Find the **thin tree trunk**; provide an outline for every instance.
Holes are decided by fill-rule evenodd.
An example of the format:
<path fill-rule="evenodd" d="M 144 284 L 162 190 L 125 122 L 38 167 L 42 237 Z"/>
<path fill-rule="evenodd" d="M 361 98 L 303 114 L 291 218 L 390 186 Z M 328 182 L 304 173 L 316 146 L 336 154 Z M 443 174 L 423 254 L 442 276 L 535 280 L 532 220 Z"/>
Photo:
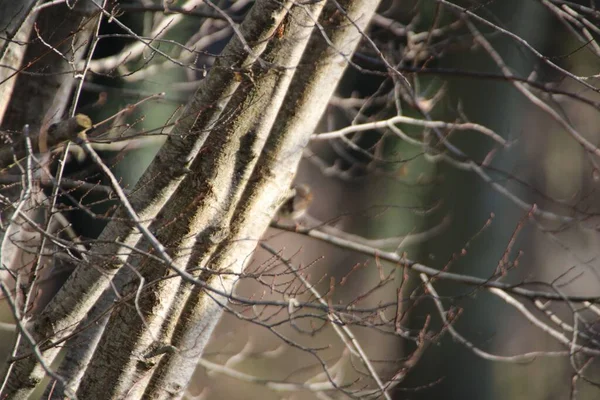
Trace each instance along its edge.
<path fill-rule="evenodd" d="M 9 75 L 1 81 L 0 89 L 9 91 L 3 92 L 0 107 L 5 114 L 1 120 L 3 128 L 21 132 L 24 125 L 28 125 L 33 136 L 40 139 L 42 126 L 45 130 L 53 123 L 63 119 L 71 98 L 70 94 L 79 75 L 73 66 L 79 64 L 84 57 L 97 27 L 98 8 L 89 1 L 80 1 L 70 8 L 62 4 L 42 10 L 36 15 L 33 11 L 34 2 L 14 2 L 22 7 L 17 14 L 7 14 L 6 2 L 2 2 L 2 13 L 0 19 L 9 18 L 18 28 L 13 39 L 24 41 L 4 43 L 2 62 L 18 53 L 21 62 L 14 58 L 8 66 L 26 68 L 26 73 L 19 73 L 16 78 Z M 28 224 L 22 224 L 21 220 L 32 220 L 50 204 L 41 190 L 35 189 L 36 194 L 42 197 L 31 207 L 22 207 L 19 215 L 12 219 L 13 207 L 3 208 L 2 219 L 11 221 L 2 241 L 2 260 L 4 265 L 23 270 L 23 274 L 27 273 L 26 269 L 31 268 L 36 261 L 21 260 L 19 252 L 11 252 L 11 248 L 20 246 L 19 241 L 20 233 L 26 229 Z M 37 368 L 37 374 L 32 381 L 18 372 L 21 363 L 17 362 L 7 365 L 0 391 L 4 397 L 26 398 L 33 388 L 45 375 L 43 368 Z M 13 357 L 33 354 L 33 347 L 29 340 L 37 342 L 48 340 L 48 335 L 31 336 L 26 324 L 19 329 Z M 14 191 L 9 187 L 4 193 L 3 201 L 12 204 L 19 204 L 19 197 L 27 204 L 26 188 Z M 37 249 L 33 254 L 39 253 L 43 235 L 39 235 L 35 242 L 28 242 Z M 35 357 L 27 357 L 22 364 L 36 365 Z M 23 135 L 18 134 L 13 137 L 13 142 L 17 144 L 24 140 Z M 2 282 L 3 292 L 11 289 L 9 284 Z M 13 310 L 23 316 L 28 310 Z M 4 77 L 9 68 L 0 68 Z M 46 229 L 47 234 L 55 234 L 56 230 Z M 57 230 L 64 230 L 66 226 L 60 226 Z M 31 31 L 35 21 L 36 31 Z M 12 45 L 20 45 L 19 50 Z M 6 259 L 10 254 L 13 260 Z M 31 293 L 36 288 L 29 288 Z M 49 269 L 53 266 L 42 266 Z M 30 306 L 24 302 L 25 308 Z"/>
<path fill-rule="evenodd" d="M 11 98 L 16 81 L 17 73 L 21 67 L 25 52 L 27 47 L 22 45 L 29 37 L 35 21 L 35 15 L 32 11 L 33 7 L 40 1 L 32 0 L 18 2 L 14 1 L 4 1 L 0 2 L 0 30 L 3 34 L 0 38 L 0 83 L 0 124 L 1 124 Z"/>

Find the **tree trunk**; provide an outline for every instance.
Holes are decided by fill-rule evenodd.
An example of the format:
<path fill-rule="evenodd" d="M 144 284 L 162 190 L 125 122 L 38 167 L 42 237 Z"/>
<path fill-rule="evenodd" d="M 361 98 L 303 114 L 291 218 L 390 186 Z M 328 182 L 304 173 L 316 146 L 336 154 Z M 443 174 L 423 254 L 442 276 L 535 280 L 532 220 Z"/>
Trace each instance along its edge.
<path fill-rule="evenodd" d="M 317 29 L 313 27 L 325 2 L 304 5 L 258 0 L 189 103 L 157 156 L 127 199 L 131 207 L 121 206 L 90 251 L 88 260 L 78 267 L 40 316 L 23 328 L 24 333 L 43 350 L 43 364 L 35 357 L 20 358 L 13 364 L 2 392 L 6 398 L 26 398 L 47 373 L 45 369 L 56 357 L 60 348 L 51 344 L 68 337 L 104 294 L 104 302 L 114 289 L 123 290 L 119 295 L 130 299 L 113 312 L 82 380 L 65 375 L 53 389 L 54 398 L 76 394 L 81 398 L 179 398 L 187 384 L 211 332 L 224 309 L 236 279 L 287 194 L 302 153 L 378 3 L 367 0 L 348 0 L 329 5 L 323 12 Z M 110 286 L 116 274 L 124 268 L 136 268 L 139 272 L 121 284 Z M 28 340 L 21 340 L 16 357 L 30 355 L 32 347 Z M 67 357 L 66 362 L 74 362 L 79 357 Z M 97 339 L 89 339 L 92 346 Z"/>

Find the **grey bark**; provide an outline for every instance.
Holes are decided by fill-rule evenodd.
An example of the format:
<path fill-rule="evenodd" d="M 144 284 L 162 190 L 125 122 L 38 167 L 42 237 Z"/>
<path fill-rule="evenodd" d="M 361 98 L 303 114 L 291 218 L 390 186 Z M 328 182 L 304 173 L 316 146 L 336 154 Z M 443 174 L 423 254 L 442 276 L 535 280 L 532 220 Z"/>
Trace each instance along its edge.
<path fill-rule="evenodd" d="M 0 1 L 0 37 L 0 126 L 12 95 L 14 86 L 16 82 L 17 71 L 21 68 L 26 48 L 23 44 L 29 37 L 36 17 L 31 11 L 39 1 L 35 0 L 30 0 L 18 2 L 8 0 Z"/>
<path fill-rule="evenodd" d="M 27 24 L 35 22 L 37 29 L 32 31 L 23 43 L 10 42 L 10 46 L 19 45 L 21 51 L 25 50 L 21 65 L 24 70 L 6 83 L 15 82 L 14 95 L 9 97 L 10 101 L 4 117 L 1 121 L 2 128 L 20 131 L 25 124 L 29 124 L 34 132 L 39 130 L 42 125 L 48 126 L 63 119 L 66 109 L 71 101 L 70 94 L 75 84 L 78 71 L 74 68 L 81 60 L 85 54 L 97 24 L 98 16 L 97 8 L 89 5 L 92 0 L 80 0 L 70 8 L 63 4 L 46 8 L 35 15 L 30 10 L 30 14 L 23 24 L 22 29 L 26 28 Z M 0 87 L 5 91 L 3 83 Z M 1 69 L 3 73 L 8 69 Z"/>
<path fill-rule="evenodd" d="M 339 16 L 337 7 L 329 5 L 319 20 L 325 31 L 315 30 L 302 58 L 277 115 L 257 164 L 242 197 L 233 213 L 228 238 L 222 241 L 215 255 L 205 265 L 214 272 L 200 275 L 209 289 L 182 287 L 180 291 L 181 301 L 173 302 L 177 307 L 172 313 L 173 335 L 169 342 L 174 351 L 165 354 L 154 372 L 151 383 L 145 394 L 145 398 L 162 399 L 181 398 L 207 342 L 227 302 L 227 294 L 232 293 L 236 280 L 235 276 L 243 271 L 245 265 L 280 204 L 292 181 L 304 149 L 340 79 L 350 57 L 377 7 L 377 2 L 350 0 L 337 2 L 346 11 L 348 19 Z M 329 43 L 323 39 L 323 32 L 328 36 Z M 219 275 L 221 271 L 234 274 Z M 349 24 L 348 20 L 354 21 L 356 25 Z"/>
<path fill-rule="evenodd" d="M 232 40 L 190 102 L 167 141 L 136 187 L 130 201 L 142 222 L 147 225 L 155 219 L 189 172 L 190 168 L 208 135 L 209 129 L 215 124 L 240 83 L 234 69 L 242 71 L 251 66 L 261 52 L 286 13 L 284 5 L 266 0 L 256 2 L 250 15 L 240 27 L 245 43 L 236 38 Z M 107 255 L 103 258 L 98 257 L 93 267 L 83 266 L 77 268 L 38 319 L 29 324 L 28 329 L 35 340 L 42 341 L 41 346 L 47 346 L 46 339 L 60 340 L 68 335 L 86 315 L 110 283 L 116 272 L 127 260 L 132 248 L 140 241 L 141 235 L 133 225 L 125 221 L 129 219 L 125 210 L 121 209 L 116 212 L 115 219 L 107 226 L 89 253 L 99 255 Z M 13 398 L 26 398 L 45 375 L 44 369 L 33 356 L 14 364 L 3 391 L 4 395 Z M 50 363 L 60 351 L 56 346 L 44 351 L 45 362 Z M 31 350 L 28 344 L 22 343 L 19 354 L 29 354 Z M 201 188 L 197 187 L 197 196 L 201 195 Z M 181 203 L 169 207 L 182 207 Z"/>
<path fill-rule="evenodd" d="M 41 139 L 53 123 L 62 120 L 71 100 L 69 94 L 74 86 L 76 73 L 72 66 L 77 64 L 85 55 L 98 19 L 83 0 L 70 8 L 61 4 L 33 13 L 34 2 L 12 2 L 3 1 L 1 17 L 3 22 L 9 21 L 5 40 L 2 44 L 2 62 L 0 87 L 0 109 L 2 129 L 21 133 L 24 125 L 29 125 L 29 130 L 36 141 L 32 148 L 43 142 L 52 143 L 52 138 Z M 23 187 L 15 186 L 2 190 L 2 221 L 9 221 L 8 228 L 2 227 L 2 265 L 13 270 L 10 275 L 17 279 L 29 278 L 33 271 L 53 274 L 64 265 L 62 261 L 54 257 L 34 257 L 40 253 L 55 254 L 56 250 L 53 245 L 44 239 L 42 232 L 53 234 L 67 230 L 66 221 L 59 213 L 50 218 L 50 201 L 34 182 L 28 179 Z M 13 311 L 21 316 L 34 310 L 40 299 L 37 287 L 29 285 L 25 300 L 18 300 L 16 305 L 26 309 Z M 0 389 L 2 395 L 8 397 L 7 388 L 10 384 L 10 376 L 14 376 L 16 364 L 9 364 L 2 367 L 4 381 Z M 13 357 L 32 353 L 32 348 L 20 331 Z M 21 161 L 19 168 L 25 168 L 28 174 L 34 175 L 32 160 Z M 18 151 L 25 139 L 24 135 L 14 134 L 12 139 Z M 9 294 L 12 278 L 4 279 L 8 271 L 3 271 L 3 290 Z M 12 215 L 17 204 L 21 204 L 19 215 Z M 26 386 L 35 385 L 35 381 L 21 381 Z M 28 237 L 27 248 L 23 248 L 22 241 Z M 34 20 L 38 30 L 32 30 Z M 23 283 L 29 284 L 32 280 L 24 279 Z M 16 76 L 15 68 L 22 68 Z M 21 8 L 15 13 L 14 5 Z M 3 160 L 9 159 L 3 152 Z M 42 229 L 36 233 L 36 227 Z M 38 275 L 38 281 L 44 277 Z"/>
<path fill-rule="evenodd" d="M 236 37 L 230 42 L 188 105 L 165 144 L 128 199 L 144 227 L 148 227 L 168 250 L 174 264 L 142 259 L 133 247 L 146 251 L 151 247 L 131 222 L 126 211 L 120 208 L 89 253 L 96 258 L 77 268 L 40 317 L 27 326 L 29 332 L 44 350 L 44 361 L 49 365 L 59 352 L 46 339 L 60 340 L 72 332 L 104 293 L 110 293 L 110 283 L 125 264 L 137 266 L 148 283 L 175 271 L 202 265 L 206 272 L 193 277 L 166 279 L 145 290 L 137 303 L 124 303 L 108 324 L 79 388 L 79 398 L 179 398 L 192 374 L 199 356 L 223 310 L 222 306 L 235 283 L 231 275 L 218 276 L 223 271 L 239 273 L 288 192 L 302 153 L 340 78 L 354 49 L 379 2 L 364 0 L 346 0 L 330 6 L 321 20 L 324 31 L 315 29 L 307 49 L 303 52 L 313 19 L 318 16 L 322 3 L 295 7 L 281 39 L 275 33 L 294 2 L 282 4 L 268 0 L 258 0 L 240 28 L 243 39 Z M 37 359 L 30 357 L 15 362 L 2 395 L 10 398 L 26 398 L 46 374 Z M 19 354 L 30 354 L 30 346 L 24 342 L 19 348 Z M 300 68 L 277 68 L 278 64 L 295 67 L 302 54 Z M 138 283 L 133 279 L 128 288 L 135 293 Z M 71 383 L 71 390 L 78 386 L 77 378 Z M 91 356 L 90 347 L 84 347 L 87 357 Z M 322 33 L 328 34 L 328 41 L 323 40 Z M 337 7 L 345 9 L 346 17 Z M 168 228 L 158 229 L 167 222 Z"/>
<path fill-rule="evenodd" d="M 22 158 L 33 155 L 27 152 L 23 127 L 28 124 L 30 151 L 36 154 L 57 143 L 71 139 L 82 129 L 89 128 L 91 123 L 87 117 L 81 116 L 63 120 L 64 112 L 70 101 L 69 93 L 73 89 L 75 72 L 69 62 L 78 63 L 84 56 L 97 20 L 87 1 L 81 0 L 70 9 L 63 4 L 37 12 L 33 8 L 38 2 L 27 1 L 19 2 L 0 1 L 0 26 L 4 36 L 0 37 L 0 128 L 0 136 L 4 142 L 11 144 L 0 149 L 0 166 L 21 173 L 21 169 L 28 169 L 34 179 L 39 179 L 37 166 Z M 11 185 L 1 190 L 2 221 L 12 221 L 7 228 L 1 228 L 2 245 L 1 249 L 3 268 L 9 268 L 24 276 L 29 273 L 37 251 L 28 252 L 21 248 L 26 241 L 28 249 L 34 250 L 40 245 L 42 236 L 38 232 L 34 238 L 24 218 L 38 223 L 43 220 L 49 201 L 42 191 L 32 181 L 22 185 Z M 11 290 L 15 279 L 6 278 L 8 272 L 0 269 L 0 278 Z M 21 203 L 27 206 L 21 208 L 24 215 L 13 218 L 14 204 Z M 26 185 L 31 186 L 34 193 L 35 201 L 26 192 Z M 31 32 L 35 21 L 38 31 Z M 49 46 L 53 46 L 62 56 L 51 50 Z M 56 229 L 64 229 L 63 225 Z"/>
<path fill-rule="evenodd" d="M 308 7 L 294 7 L 288 18 L 288 39 L 273 40 L 261 56 L 262 61 L 242 73 L 252 77 L 244 80 L 225 109 L 223 121 L 213 127 L 203 146 L 202 154 L 190 167 L 191 171 L 153 226 L 157 231 L 157 239 L 174 251 L 172 255 L 180 267 L 190 266 L 188 260 L 207 260 L 229 231 L 229 222 L 261 151 L 278 109 L 311 31 L 313 22 L 324 3 L 320 2 Z M 146 356 L 162 343 L 161 327 L 173 302 L 180 303 L 182 299 L 174 299 L 181 279 L 172 278 L 160 283 L 137 304 L 122 308 L 111 319 L 83 381 L 79 396 L 86 398 L 97 392 L 107 380 L 118 382 L 111 395 L 115 397 L 139 398 L 144 392 L 143 378 L 150 376 L 148 370 L 154 362 Z M 146 282 L 152 282 L 165 276 L 165 267 L 161 262 L 148 261 L 141 270 Z M 121 335 L 124 331 L 139 332 L 139 335 Z M 167 228 L 159 229 L 164 221 L 172 221 Z M 203 193 L 203 187 L 206 192 L 198 202 L 199 193 Z M 198 193 L 190 187 L 201 189 Z M 145 319 L 140 318 L 140 311 Z"/>

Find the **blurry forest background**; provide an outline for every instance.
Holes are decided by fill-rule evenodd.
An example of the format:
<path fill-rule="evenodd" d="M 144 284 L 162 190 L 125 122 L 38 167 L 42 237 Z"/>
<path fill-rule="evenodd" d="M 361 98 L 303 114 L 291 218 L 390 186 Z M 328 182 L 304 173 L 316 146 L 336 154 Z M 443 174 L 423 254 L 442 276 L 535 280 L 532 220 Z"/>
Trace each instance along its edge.
<path fill-rule="evenodd" d="M 569 295 L 600 297 L 599 212 L 600 159 L 543 109 L 522 93 L 474 33 L 479 32 L 515 77 L 538 84 L 524 85 L 595 147 L 600 139 L 600 84 L 600 12 L 597 1 L 527 0 L 477 1 L 383 0 L 367 32 L 379 49 L 404 77 L 386 75 L 387 67 L 366 39 L 361 42 L 316 132 L 331 132 L 351 125 L 387 119 L 398 114 L 422 120 L 426 118 L 403 94 L 399 80 L 404 78 L 414 90 L 419 107 L 434 121 L 478 123 L 497 133 L 505 143 L 472 130 L 446 129 L 440 139 L 434 130 L 411 124 L 396 124 L 412 142 L 384 128 L 351 134 L 348 139 L 312 140 L 306 151 L 295 181 L 310 186 L 314 198 L 302 227 L 321 220 L 342 231 L 371 239 L 392 238 L 381 247 L 436 269 L 513 284 L 535 282 L 531 287 Z M 404 298 L 406 315 L 400 324 L 415 333 L 425 325 L 440 336 L 421 351 L 413 341 L 366 323 L 352 329 L 377 369 L 389 380 L 405 362 L 406 376 L 390 391 L 395 399 L 599 399 L 600 367 L 592 355 L 539 355 L 516 362 L 486 358 L 451 336 L 419 274 L 408 272 L 394 264 L 274 226 L 264 236 L 265 243 L 306 270 L 307 278 L 334 303 L 346 304 L 360 297 L 359 307 L 373 307 Z M 233 33 L 228 21 L 178 13 L 162 13 L 164 9 L 190 8 L 184 1 L 159 2 L 142 0 L 119 3 L 118 19 L 140 36 L 161 36 L 160 49 L 188 64 L 193 59 L 173 43 L 196 44 L 195 69 L 182 67 L 146 50 L 108 66 L 103 61 L 132 51 L 138 41 L 106 17 L 77 108 L 96 123 L 130 106 L 114 125 L 130 131 L 158 134 L 177 114 Z M 501 298 L 480 287 L 437 278 L 431 281 L 446 309 L 458 314 L 451 326 L 479 349 L 500 356 L 570 350 Z M 287 345 L 266 328 L 228 313 L 224 314 L 202 359 L 263 379 L 285 380 L 293 376 L 306 381 L 322 370 L 307 353 Z M 200 365 L 190 388 L 188 399 L 313 399 L 319 395 L 308 391 L 279 392 L 263 384 L 248 382 Z M 571 338 L 567 324 L 586 332 L 590 344 L 600 339 L 599 315 L 582 303 L 521 299 L 531 313 Z M 327 348 L 322 355 L 349 383 L 363 378 L 332 329 L 316 329 L 310 320 L 278 326 L 278 331 L 304 345 Z M 126 188 L 135 183 L 160 147 L 160 134 L 156 139 L 124 152 L 100 152 Z M 77 233 L 93 239 L 105 224 L 76 209 L 68 215 Z M 280 298 L 254 279 L 241 279 L 236 288 L 236 295 L 259 299 Z M 252 0 L 213 2 L 239 22 L 253 3 Z M 259 269 L 273 262 L 273 254 L 258 248 L 248 269 Z M 66 166 L 69 173 L 86 170 L 91 164 L 85 157 Z M 10 331 L 0 341 L 3 352 L 10 352 Z M 413 142 L 422 141 L 441 151 L 436 154 Z M 146 97 L 163 92 L 164 96 L 130 107 Z M 101 201 L 94 209 L 100 214 L 112 205 Z M 544 305 L 552 308 L 555 321 L 543 312 Z M 395 280 L 377 287 L 389 273 Z M 198 0 L 197 10 L 207 10 Z M 555 324 L 558 317 L 567 325 Z M 92 194 L 84 201 L 94 203 Z"/>

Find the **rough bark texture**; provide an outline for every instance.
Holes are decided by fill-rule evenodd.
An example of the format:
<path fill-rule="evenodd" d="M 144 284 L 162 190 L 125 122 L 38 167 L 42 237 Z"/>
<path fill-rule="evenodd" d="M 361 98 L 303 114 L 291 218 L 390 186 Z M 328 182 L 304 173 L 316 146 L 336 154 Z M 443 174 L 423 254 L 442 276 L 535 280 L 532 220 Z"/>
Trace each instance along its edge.
<path fill-rule="evenodd" d="M 320 31 L 315 30 L 283 101 L 259 160 L 232 217 L 229 236 L 222 241 L 215 255 L 205 265 L 216 273 L 203 273 L 200 278 L 211 288 L 225 294 L 231 293 L 236 280 L 235 276 L 241 272 L 281 203 L 282 194 L 287 192 L 294 176 L 304 148 L 315 128 L 347 64 L 346 57 L 350 57 L 361 36 L 357 29 L 365 29 L 377 6 L 373 1 L 342 1 L 338 4 L 347 11 L 347 17 L 356 23 L 358 27 L 352 26 L 345 17 L 335 18 L 338 9 L 332 6 L 323 12 L 320 22 L 326 29 L 331 45 L 324 40 Z M 227 302 L 227 297 L 207 289 L 195 288 L 189 296 L 175 302 L 178 307 L 172 314 L 180 318 L 171 317 L 177 321 L 170 344 L 176 350 L 164 355 L 154 373 L 153 379 L 146 393 L 147 398 L 163 399 L 180 398 L 191 377 L 197 362 Z M 219 275 L 220 271 L 234 274 Z"/>
<path fill-rule="evenodd" d="M 185 177 L 212 127 L 218 120 L 223 110 L 239 85 L 234 68 L 241 70 L 249 67 L 263 50 L 287 11 L 286 5 L 266 0 L 257 2 L 240 29 L 249 48 L 236 37 L 231 41 L 189 104 L 174 130 L 152 164 L 140 180 L 130 201 L 144 225 L 150 224 L 167 203 Z M 42 341 L 46 338 L 59 339 L 69 334 L 86 315 L 110 283 L 116 272 L 127 260 L 132 248 L 139 242 L 141 235 L 133 225 L 127 222 L 128 216 L 124 210 L 118 210 L 113 222 L 106 227 L 99 239 L 98 245 L 92 247 L 91 254 L 106 255 L 105 259 L 96 260 L 94 267 L 84 265 L 76 269 L 59 293 L 47 307 L 41 317 L 34 321 L 28 328 L 35 340 Z M 15 362 L 3 393 L 14 398 L 25 398 L 46 374 L 34 357 Z M 44 353 L 46 361 L 51 362 L 60 350 L 53 347 Z M 23 343 L 18 353 L 30 353 L 30 345 Z M 106 389 L 106 384 L 103 380 L 102 390 Z M 199 187 L 197 196 L 201 195 Z"/>
<path fill-rule="evenodd" d="M 261 56 L 265 66 L 255 65 L 245 73 L 252 74 L 252 80 L 245 78 L 225 109 L 223 121 L 212 128 L 201 150 L 202 156 L 197 158 L 179 189 L 154 223 L 158 239 L 172 250 L 172 256 L 182 268 L 188 265 L 188 260 L 208 259 L 223 239 L 227 237 L 230 219 L 261 152 L 293 73 L 310 35 L 313 22 L 324 3 L 318 3 L 309 7 L 296 7 L 286 19 L 289 23 L 289 38 L 273 41 Z M 91 396 L 98 389 L 87 382 L 98 382 L 95 377 L 112 374 L 110 379 L 124 382 L 122 388 L 115 388 L 115 396 L 120 397 L 126 393 L 128 398 L 138 398 L 143 394 L 144 384 L 140 380 L 151 375 L 147 372 L 155 361 L 145 357 L 162 344 L 161 326 L 168 315 L 181 280 L 173 278 L 159 283 L 134 306 L 121 308 L 111 319 L 97 352 L 86 374 L 81 391 L 81 397 Z M 165 264 L 150 260 L 141 266 L 140 271 L 148 283 L 166 276 Z M 139 332 L 139 335 L 121 335 L 124 331 Z M 132 289 L 136 289 L 137 281 L 131 284 Z M 160 229 L 167 222 L 169 227 Z M 144 320 L 140 319 L 140 311 L 144 316 Z"/>
<path fill-rule="evenodd" d="M 125 303 L 112 315 L 81 382 L 75 374 L 65 383 L 82 398 L 180 398 L 187 384 L 235 283 L 234 275 L 240 273 L 287 193 L 302 153 L 378 3 L 373 0 L 348 0 L 329 5 L 319 19 L 322 29 L 312 29 L 325 2 L 292 7 L 294 3 L 258 0 L 240 28 L 244 40 L 234 37 L 190 101 L 165 144 L 132 193 L 129 199 L 143 226 L 149 228 L 174 260 L 171 265 L 135 254 L 133 247 L 148 251 L 151 247 L 121 208 L 89 252 L 97 257 L 78 267 L 41 316 L 27 327 L 31 335 L 44 348 L 47 338 L 58 340 L 70 334 L 105 292 L 105 299 L 110 298 L 110 283 L 124 264 L 136 266 L 147 284 L 190 268 L 205 267 L 200 275 L 171 278 L 145 289 L 137 302 Z M 15 362 L 2 394 L 10 398 L 26 398 L 46 374 L 33 356 Z M 81 369 L 92 352 L 85 346 L 81 358 L 71 357 Z M 51 347 L 44 352 L 45 362 L 51 364 L 59 350 Z M 137 278 L 122 286 L 132 294 L 139 288 Z M 28 354 L 32 348 L 23 341 L 18 354 Z M 60 388 L 53 397 L 60 398 L 63 392 Z"/>

